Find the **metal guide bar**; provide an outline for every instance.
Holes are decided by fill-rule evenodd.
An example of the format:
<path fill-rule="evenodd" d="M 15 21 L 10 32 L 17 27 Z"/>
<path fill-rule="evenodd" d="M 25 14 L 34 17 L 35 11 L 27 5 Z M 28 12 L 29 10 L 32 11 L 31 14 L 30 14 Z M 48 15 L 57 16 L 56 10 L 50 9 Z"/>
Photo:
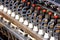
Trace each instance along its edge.
<path fill-rule="evenodd" d="M 60 4 L 50 0 L 46 0 L 58 6 L 60 6 Z"/>
<path fill-rule="evenodd" d="M 10 30 L 8 31 L 20 40 L 25 40 L 17 34 L 12 30 L 5 25 L 3 25 L 5 24 L 0 22 L 0 25 L 3 26 L 8 30 Z"/>
<path fill-rule="evenodd" d="M 29 34 L 37 40 L 42 40 L 42 38 L 38 35 L 28 28 L 26 27 L 28 26 L 23 25 L 13 18 L 4 13 L 0 11 L 0 15 L 1 15 L 14 24 L 25 31 L 25 32 Z"/>

